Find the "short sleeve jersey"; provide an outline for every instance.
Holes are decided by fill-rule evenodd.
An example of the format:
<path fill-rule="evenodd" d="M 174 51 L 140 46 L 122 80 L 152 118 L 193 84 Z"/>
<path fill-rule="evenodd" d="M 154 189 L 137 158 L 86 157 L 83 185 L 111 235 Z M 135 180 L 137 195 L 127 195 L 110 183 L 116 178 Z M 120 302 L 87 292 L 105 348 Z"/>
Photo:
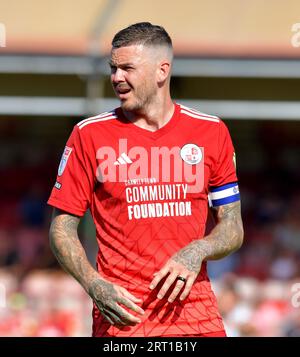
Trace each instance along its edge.
<path fill-rule="evenodd" d="M 83 120 L 75 126 L 62 155 L 55 184 L 48 202 L 52 206 L 78 216 L 83 216 L 86 210 L 90 209 L 96 228 L 98 247 L 97 268 L 100 274 L 110 281 L 124 287 L 130 292 L 143 300 L 142 308 L 146 311 L 141 324 L 120 329 L 109 324 L 102 316 L 95 305 L 93 311 L 93 336 L 158 336 L 215 333 L 224 329 L 221 317 L 218 311 L 216 299 L 211 287 L 205 261 L 188 297 L 182 302 L 177 299 L 171 304 L 167 302 L 168 294 L 161 301 L 156 298 L 159 287 L 153 291 L 148 288 L 154 273 L 160 269 L 173 254 L 194 240 L 203 238 L 207 219 L 208 205 L 217 206 L 240 200 L 236 174 L 234 150 L 228 130 L 224 123 L 217 117 L 205 114 L 175 103 L 173 116 L 163 127 L 154 132 L 140 128 L 125 118 L 120 108 Z"/>

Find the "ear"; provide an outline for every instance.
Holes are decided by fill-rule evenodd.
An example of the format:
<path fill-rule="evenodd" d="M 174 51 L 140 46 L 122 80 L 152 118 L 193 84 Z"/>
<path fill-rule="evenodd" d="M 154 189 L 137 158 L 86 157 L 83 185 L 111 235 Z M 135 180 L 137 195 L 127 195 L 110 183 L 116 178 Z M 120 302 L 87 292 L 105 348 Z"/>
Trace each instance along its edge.
<path fill-rule="evenodd" d="M 164 60 L 160 62 L 158 66 L 158 82 L 161 83 L 165 81 L 168 77 L 170 73 L 171 67 L 170 61 L 166 60 Z"/>

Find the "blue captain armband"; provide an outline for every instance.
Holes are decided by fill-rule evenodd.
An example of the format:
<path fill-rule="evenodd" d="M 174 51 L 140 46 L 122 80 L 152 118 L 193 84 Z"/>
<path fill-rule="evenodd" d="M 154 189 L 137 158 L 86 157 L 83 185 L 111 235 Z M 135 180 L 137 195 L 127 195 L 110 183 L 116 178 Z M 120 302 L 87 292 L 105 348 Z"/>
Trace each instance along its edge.
<path fill-rule="evenodd" d="M 240 197 L 238 183 L 234 182 L 236 183 L 230 183 L 219 187 L 215 187 L 210 189 L 209 198 L 210 206 L 215 207 L 235 202 L 240 200 Z"/>

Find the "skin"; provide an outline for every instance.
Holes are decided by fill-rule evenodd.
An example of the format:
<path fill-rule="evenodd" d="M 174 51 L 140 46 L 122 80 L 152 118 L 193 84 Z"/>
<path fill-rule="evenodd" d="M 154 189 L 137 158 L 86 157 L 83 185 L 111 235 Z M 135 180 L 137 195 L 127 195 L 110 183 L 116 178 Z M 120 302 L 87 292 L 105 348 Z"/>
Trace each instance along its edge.
<path fill-rule="evenodd" d="M 170 95 L 170 75 L 172 63 L 172 53 L 169 48 L 161 46 L 153 48 L 140 45 L 130 46 L 112 49 L 110 62 L 111 70 L 111 81 L 116 94 L 120 100 L 122 109 L 125 116 L 136 125 L 150 131 L 157 130 L 166 124 L 172 116 L 174 111 L 174 105 Z M 77 231 L 80 218 L 59 210 L 55 209 L 50 229 L 50 244 L 53 252 L 64 269 L 79 282 L 94 301 L 102 314 L 110 323 L 119 326 L 139 324 L 144 311 L 137 305 L 143 302 L 134 296 L 121 286 L 112 283 L 102 277 L 89 263 L 84 250 L 79 240 Z M 215 208 L 216 226 L 208 236 L 200 240 L 195 240 L 172 256 L 160 270 L 156 272 L 149 288 L 154 289 L 160 281 L 165 280 L 157 295 L 159 299 L 163 298 L 173 282 L 177 281 L 167 301 L 172 302 L 177 298 L 184 300 L 188 295 L 199 273 L 204 260 L 220 259 L 235 251 L 241 246 L 243 238 L 243 230 L 239 202 Z M 184 277 L 186 281 L 178 280 L 178 276 Z"/>
<path fill-rule="evenodd" d="M 157 298 L 162 299 L 168 291 L 172 284 L 176 281 L 175 287 L 167 300 L 171 303 L 178 297 L 182 300 L 186 299 L 201 269 L 202 262 L 205 260 L 216 260 L 221 259 L 237 250 L 241 247 L 243 240 L 243 228 L 240 209 L 240 201 L 214 208 L 214 214 L 217 221 L 216 225 L 210 234 L 202 239 L 195 240 L 180 250 L 165 263 L 164 267 L 154 274 L 154 278 L 150 284 L 150 289 L 154 289 L 158 285 L 161 280 L 166 279 L 158 293 Z M 177 280 L 178 276 L 183 277 L 186 281 Z"/>
<path fill-rule="evenodd" d="M 133 45 L 124 47 L 112 49 L 110 62 L 111 72 L 111 82 L 117 96 L 120 100 L 124 115 L 136 125 L 150 131 L 154 131 L 160 128 L 170 120 L 174 111 L 174 105 L 170 95 L 170 78 L 172 62 L 172 55 L 170 51 L 167 47 L 160 46 L 152 47 L 146 47 L 142 45 Z"/>
<path fill-rule="evenodd" d="M 111 324 L 119 326 L 128 325 L 135 325 L 141 322 L 140 318 L 131 313 L 127 312 L 122 305 L 139 315 L 143 315 L 144 311 L 137 304 L 143 302 L 135 297 L 124 288 L 115 284 L 113 284 L 101 277 L 97 271 L 90 265 L 78 236 L 77 230 L 80 218 L 59 210 L 54 209 L 52 221 L 50 228 L 50 232 L 49 236 L 51 249 L 57 258 L 62 267 L 79 282 L 94 301 L 102 314 Z"/>

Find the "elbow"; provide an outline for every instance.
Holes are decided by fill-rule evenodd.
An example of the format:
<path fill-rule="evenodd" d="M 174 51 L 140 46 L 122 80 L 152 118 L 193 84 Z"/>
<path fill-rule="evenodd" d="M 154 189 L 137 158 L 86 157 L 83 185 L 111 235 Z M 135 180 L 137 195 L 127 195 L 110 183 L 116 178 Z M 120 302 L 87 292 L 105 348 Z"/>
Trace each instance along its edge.
<path fill-rule="evenodd" d="M 244 240 L 244 232 L 243 225 L 241 222 L 238 226 L 236 238 L 236 249 L 234 250 L 238 250 L 242 247 Z"/>

